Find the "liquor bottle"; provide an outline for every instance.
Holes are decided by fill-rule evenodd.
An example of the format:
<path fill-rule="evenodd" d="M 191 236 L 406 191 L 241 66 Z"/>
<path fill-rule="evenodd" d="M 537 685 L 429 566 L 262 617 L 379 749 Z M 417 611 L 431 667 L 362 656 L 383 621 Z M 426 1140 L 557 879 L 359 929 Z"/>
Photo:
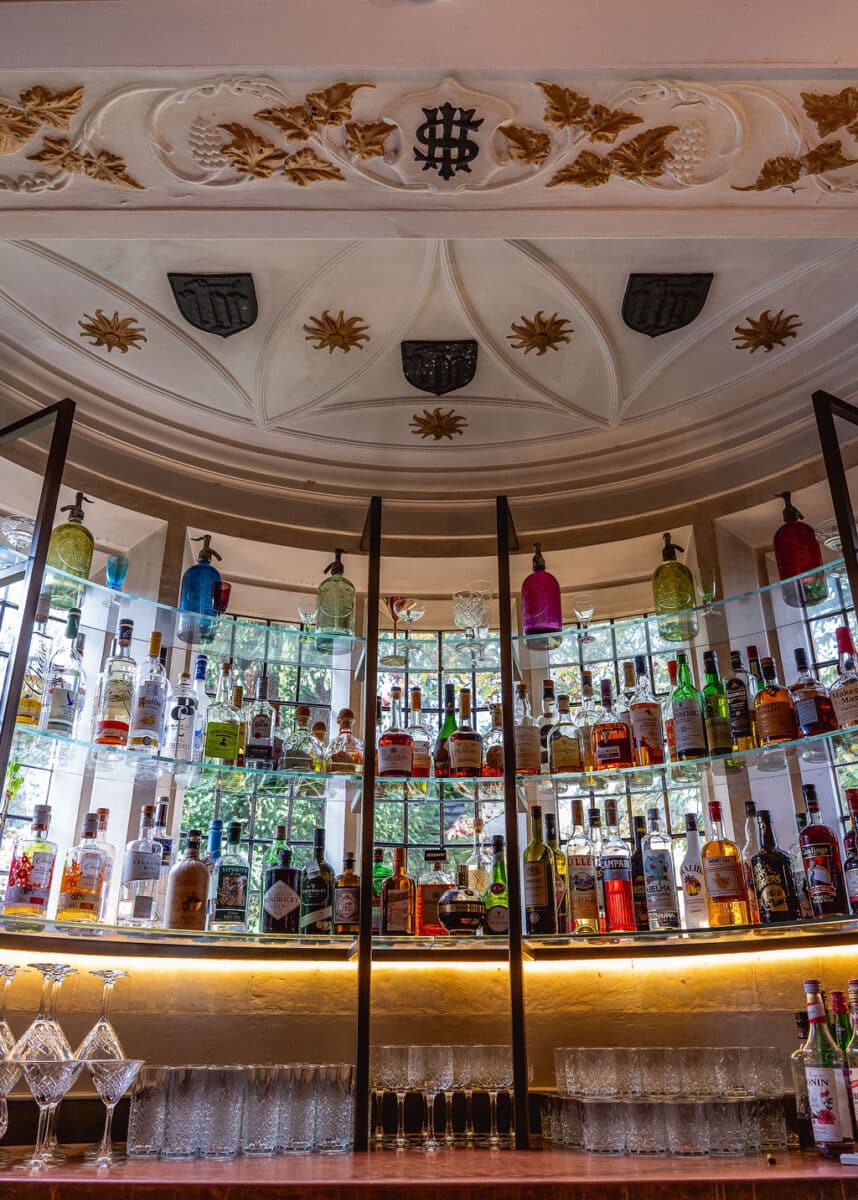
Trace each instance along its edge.
<path fill-rule="evenodd" d="M 660 815 L 657 807 L 647 809 L 648 832 L 642 844 L 647 907 L 650 931 L 678 930 L 681 926 L 672 851 L 672 838 L 659 828 Z"/>
<path fill-rule="evenodd" d="M 103 878 L 103 855 L 97 844 L 98 816 L 94 812 L 84 814 L 79 842 L 66 852 L 57 904 L 56 920 L 60 922 L 93 923 L 99 920 L 102 902 Z"/>
<path fill-rule="evenodd" d="M 570 909 L 570 929 L 576 935 L 597 934 L 600 928 L 596 883 L 597 861 L 592 843 L 584 828 L 583 813 L 583 801 L 577 798 L 572 800 L 572 830 L 566 848 Z"/>
<path fill-rule="evenodd" d="M 422 721 L 422 693 L 420 687 L 412 687 L 410 692 L 411 708 L 411 718 L 407 726 L 406 732 L 412 739 L 413 752 L 411 773 L 413 778 L 427 778 L 431 775 L 432 752 L 432 741 L 430 733 Z"/>
<path fill-rule="evenodd" d="M 77 644 L 80 611 L 76 609 L 69 610 L 64 639 L 51 657 L 47 673 L 41 719 L 42 729 L 64 737 L 74 738 L 81 707 L 81 690 L 85 686 L 83 666 Z"/>
<path fill-rule="evenodd" d="M 516 754 L 516 773 L 520 775 L 537 775 L 541 773 L 541 747 L 540 730 L 532 716 L 528 695 L 527 684 L 518 682 L 516 689 L 514 737 Z"/>
<path fill-rule="evenodd" d="M 844 879 L 850 911 L 852 915 L 858 914 L 858 847 L 854 833 L 854 825 L 851 840 L 848 834 L 844 841 L 844 858 L 843 863 Z"/>
<path fill-rule="evenodd" d="M 452 886 L 452 879 L 446 870 L 447 858 L 446 850 L 426 849 L 424 853 L 425 870 L 418 876 L 416 899 L 416 933 L 420 936 L 447 936 L 447 930 L 440 921 L 438 910 L 440 898 Z"/>
<path fill-rule="evenodd" d="M 838 725 L 833 706 L 827 691 L 809 668 L 806 650 L 802 647 L 796 647 L 794 652 L 797 678 L 788 688 L 794 702 L 799 729 L 802 736 L 810 737 L 838 729 Z"/>
<path fill-rule="evenodd" d="M 669 681 L 667 694 L 662 703 L 662 715 L 667 753 L 668 759 L 672 762 L 677 762 L 675 727 L 672 704 L 673 694 L 677 686 L 678 663 L 673 659 L 668 661 L 667 666 Z"/>
<path fill-rule="evenodd" d="M 413 737 L 402 727 L 401 710 L 401 688 L 394 685 L 391 689 L 391 708 L 389 725 L 382 733 L 378 742 L 378 773 L 380 777 L 390 776 L 410 778 L 412 774 L 413 762 Z"/>
<path fill-rule="evenodd" d="M 849 1009 L 853 1032 L 846 1050 L 847 1066 L 849 1081 L 849 1087 L 854 1113 L 858 1112 L 858 1068 L 858 979 L 852 978 L 847 982 Z"/>
<path fill-rule="evenodd" d="M 759 848 L 751 859 L 752 875 L 760 922 L 765 925 L 797 921 L 800 914 L 798 898 L 795 891 L 790 856 L 779 848 L 773 832 L 770 812 L 764 809 L 757 812 L 756 817 L 759 828 Z"/>
<path fill-rule="evenodd" d="M 318 588 L 316 607 L 316 634 L 340 636 L 353 636 L 355 613 L 355 587 L 345 575 L 342 561 L 343 549 L 334 549 L 335 558 L 324 570 L 324 577 Z"/>
<path fill-rule="evenodd" d="M 809 1106 L 814 1140 L 819 1156 L 837 1161 L 842 1153 L 852 1153 L 854 1149 L 853 1118 L 845 1076 L 847 1065 L 846 1056 L 831 1036 L 826 1019 L 826 1012 L 819 981 L 815 979 L 804 982 L 810 1031 L 802 1052 L 806 1075 Z"/>
<path fill-rule="evenodd" d="M 161 866 L 155 893 L 155 921 L 163 923 L 165 911 L 166 892 L 169 874 L 174 861 L 173 848 L 173 839 L 170 835 L 168 828 L 169 806 L 170 802 L 168 796 L 161 796 L 158 802 L 153 833 L 153 839 L 161 847 Z"/>
<path fill-rule="evenodd" d="M 378 934 L 381 930 L 381 891 L 384 880 L 392 874 L 392 870 L 384 861 L 384 850 L 380 847 L 375 847 L 373 853 L 372 894 L 372 934 Z"/>
<path fill-rule="evenodd" d="M 325 759 L 328 773 L 340 775 L 358 775 L 363 771 L 364 757 L 364 744 L 354 733 L 353 728 L 355 718 L 352 710 L 345 708 L 340 710 L 337 717 L 338 733 L 327 746 L 325 753 Z"/>
<path fill-rule="evenodd" d="M 48 840 L 51 812 L 50 805 L 35 805 L 30 830 L 19 833 L 14 842 L 3 906 L 3 917 L 36 917 L 44 920 L 47 914 L 47 904 L 50 891 L 57 852 L 57 844 Z"/>
<path fill-rule="evenodd" d="M 623 931 L 636 932 L 636 926 L 631 869 L 631 853 L 627 844 L 619 833 L 616 798 L 608 797 L 605 801 L 605 818 L 606 830 L 602 850 L 601 863 L 605 902 L 606 931 L 611 932 Z"/>
<path fill-rule="evenodd" d="M 677 654 L 677 685 L 671 696 L 676 756 L 679 761 L 703 758 L 707 753 L 707 748 L 702 695 L 694 685 L 688 657 L 683 651 Z"/>
<path fill-rule="evenodd" d="M 587 670 L 582 670 L 581 676 L 582 682 L 582 705 L 575 713 L 574 722 L 581 746 L 585 772 L 593 772 L 594 766 L 592 732 L 596 722 L 599 718 L 599 712 L 593 700 L 592 673 Z M 600 789 L 604 786 L 595 775 L 591 775 L 587 782 L 591 787 L 596 786 Z"/>
<path fill-rule="evenodd" d="M 756 746 L 753 697 L 756 693 L 756 682 L 744 668 L 740 651 L 730 651 L 731 670 L 723 682 L 727 700 L 733 748 L 736 753 L 751 750 Z"/>
<path fill-rule="evenodd" d="M 195 701 L 194 732 L 192 761 L 199 763 L 202 759 L 207 712 L 211 702 L 206 689 L 206 675 L 208 660 L 207 656 L 203 654 L 197 654 L 195 661 L 195 670 L 193 686 Z"/>
<path fill-rule="evenodd" d="M 696 602 L 694 579 L 688 567 L 676 559 L 676 552 L 684 553 L 683 548 L 673 543 L 669 532 L 663 535 L 662 563 L 654 571 L 652 582 L 655 610 L 659 634 L 665 640 L 671 642 L 687 642 L 696 637 L 698 630 L 698 617 L 694 609 Z"/>
<path fill-rule="evenodd" d="M 239 754 L 239 735 L 241 720 L 240 712 L 234 707 L 232 701 L 231 662 L 227 661 L 222 664 L 215 701 L 209 707 L 206 717 L 206 727 L 203 748 L 203 759 L 205 763 L 227 766 L 237 766 Z"/>
<path fill-rule="evenodd" d="M 150 635 L 147 658 L 140 664 L 136 677 L 128 745 L 129 750 L 157 754 L 162 744 L 169 688 L 168 678 L 160 659 L 161 645 L 161 632 L 153 631 Z"/>
<path fill-rule="evenodd" d="M 846 1052 L 852 1037 L 852 1026 L 849 1015 L 846 992 L 838 990 L 832 990 L 830 994 L 831 1010 L 831 1031 L 834 1041 L 842 1051 Z M 847 1086 L 849 1076 L 847 1068 Z"/>
<path fill-rule="evenodd" d="M 471 690 L 463 688 L 459 694 L 459 720 L 455 731 L 449 735 L 450 774 L 451 778 L 480 777 L 482 770 L 482 738 L 471 723 Z"/>
<path fill-rule="evenodd" d="M 752 696 L 755 696 L 765 685 L 763 680 L 759 653 L 755 645 L 751 645 L 747 646 L 748 667 L 749 674 L 753 682 Z"/>
<path fill-rule="evenodd" d="M 299 934 L 302 875 L 301 869 L 292 866 L 292 850 L 285 845 L 278 848 L 276 862 L 268 861 L 264 867 L 261 910 L 260 915 L 260 932 L 267 934 L 282 933 Z"/>
<path fill-rule="evenodd" d="M 634 661 L 629 660 L 622 663 L 623 684 L 616 704 L 617 715 L 631 729 L 631 720 L 630 707 L 636 692 L 637 684 Z"/>
<path fill-rule="evenodd" d="M 534 545 L 534 553 L 532 561 L 532 572 L 524 580 L 521 591 L 523 635 L 534 648 L 547 648 L 550 643 L 548 635 L 562 632 L 562 612 L 560 586 L 556 578 L 546 570 L 546 564 L 541 552 L 541 545 L 537 541 Z"/>
<path fill-rule="evenodd" d="M 46 697 L 46 688 L 51 658 L 52 641 L 46 629 L 51 600 L 50 592 L 42 592 L 39 596 L 27 657 L 16 717 L 17 724 L 38 729 Z"/>
<path fill-rule="evenodd" d="M 783 601 L 792 608 L 811 607 L 824 601 L 829 593 L 825 574 L 820 569 L 822 565 L 822 555 L 819 541 L 813 528 L 803 520 L 802 515 L 791 502 L 791 493 L 786 491 L 779 494 L 784 500 L 783 523 L 774 535 L 773 546 L 780 580 L 791 580 L 782 589 Z M 804 578 L 796 579 L 801 574 Z"/>
<path fill-rule="evenodd" d="M 434 764 L 434 774 L 436 778 L 446 778 L 450 776 L 449 738 L 456 729 L 455 698 L 455 688 L 453 684 L 445 684 L 445 716 L 439 730 L 435 744 L 433 756 Z"/>
<path fill-rule="evenodd" d="M 293 732 L 283 741 L 279 765 L 280 771 L 307 774 L 323 770 L 326 754 L 324 746 L 318 741 L 308 728 L 311 711 L 308 705 L 300 704 L 294 709 L 295 725 Z M 353 720 L 350 710 L 343 710 L 349 713 L 348 721 Z M 273 752 L 273 733 L 272 735 L 272 754 Z"/>
<path fill-rule="evenodd" d="M 188 834 L 184 855 L 173 864 L 168 877 L 164 909 L 163 923 L 166 928 L 199 932 L 204 931 L 206 926 L 208 892 L 210 881 L 208 869 L 200 859 L 200 846 L 202 835 L 201 830 L 191 829 Z"/>
<path fill-rule="evenodd" d="M 557 699 L 558 710 L 555 725 L 549 730 L 547 738 L 549 774 L 555 775 L 581 772 L 584 766 L 584 756 L 578 729 L 572 718 L 570 710 L 570 700 L 568 694 L 561 694 Z"/>
<path fill-rule="evenodd" d="M 704 664 L 705 682 L 702 692 L 704 723 L 709 756 L 719 756 L 731 753 L 733 749 L 733 739 L 725 687 L 720 677 L 716 650 L 706 650 L 704 654 Z"/>
<path fill-rule="evenodd" d="M 843 835 L 843 852 L 844 860 L 854 852 L 858 838 L 858 788 L 844 788 L 844 796 L 847 807 L 846 829 Z"/>
<path fill-rule="evenodd" d="M 612 701 L 612 687 L 610 679 L 602 679 L 600 683 L 602 710 L 592 729 L 593 768 L 597 771 L 627 768 L 633 766 L 631 743 L 631 734 L 628 726 L 620 720 L 613 710 Z"/>
<path fill-rule="evenodd" d="M 836 628 L 836 641 L 838 653 L 838 676 L 830 688 L 829 695 L 839 728 L 848 728 L 858 725 L 858 673 L 855 668 L 855 653 L 851 633 L 848 627 L 843 626 Z"/>
<path fill-rule="evenodd" d="M 801 786 L 808 816 L 808 823 L 799 838 L 813 917 L 835 917 L 849 915 L 849 905 L 846 894 L 839 846 L 835 833 L 820 821 L 818 800 L 815 786 L 811 784 Z"/>
<path fill-rule="evenodd" d="M 264 666 L 262 672 L 256 678 L 254 700 L 247 706 L 244 724 L 245 734 L 245 766 L 252 769 L 267 771 L 272 770 L 274 753 L 273 742 L 276 712 L 268 699 L 268 680 L 267 671 Z"/>
<path fill-rule="evenodd" d="M 210 642 L 215 638 L 217 628 L 214 589 L 221 581 L 220 573 L 211 560 L 221 561 L 221 555 L 211 547 L 211 536 L 207 534 L 190 540 L 203 543 L 197 557 L 197 562 L 186 570 L 182 578 L 179 603 L 180 615 L 177 627 L 177 635 L 180 640 L 190 645 Z"/>
<path fill-rule="evenodd" d="M 230 821 L 227 827 L 227 847 L 216 861 L 209 886 L 209 928 L 213 934 L 244 934 L 247 929 L 248 882 L 250 882 L 250 865 L 245 854 L 241 852 L 241 821 Z"/>
<path fill-rule="evenodd" d="M 557 709 L 554 680 L 546 679 L 542 683 L 542 708 L 541 713 L 536 722 L 539 732 L 541 757 L 541 774 L 549 774 L 548 737 L 557 720 Z"/>
<path fill-rule="evenodd" d="M 325 859 L 325 832 L 323 828 L 315 828 L 314 834 L 313 856 L 304 868 L 302 880 L 301 895 L 300 932 L 307 935 L 321 935 L 330 934 L 332 930 L 333 908 L 333 896 L 335 884 L 335 873 Z"/>
<path fill-rule="evenodd" d="M 74 504 L 61 507 L 60 512 L 69 514 L 68 520 L 52 530 L 47 553 L 46 566 L 70 576 L 75 576 L 85 582 L 89 580 L 94 544 L 93 535 L 84 524 L 83 503 L 94 503 L 82 492 L 76 492 Z M 80 608 L 86 588 L 64 578 L 52 579 L 52 606 L 58 609 Z"/>
<path fill-rule="evenodd" d="M 181 673 L 167 703 L 164 739 L 164 754 L 169 758 L 184 763 L 194 762 L 197 721 L 196 696 L 189 673 Z"/>
<path fill-rule="evenodd" d="M 110 900 L 110 892 L 116 853 L 115 846 L 108 841 L 108 829 L 110 810 L 103 807 L 96 809 L 97 823 L 97 833 L 96 846 L 102 853 L 102 877 L 103 881 L 101 903 L 99 918 L 102 922 L 108 923 Z"/>
<path fill-rule="evenodd" d="M 603 933 L 606 929 L 606 915 L 605 894 L 603 872 L 603 838 L 601 820 L 601 815 L 598 808 L 591 806 L 588 810 L 588 825 L 590 832 L 589 837 L 592 847 L 596 868 L 595 882 L 596 886 L 596 897 L 599 920 L 599 928 Z"/>
<path fill-rule="evenodd" d="M 634 763 L 641 766 L 653 766 L 665 764 L 665 740 L 661 708 L 652 691 L 646 655 L 637 655 L 634 661 L 636 680 L 636 689 L 629 705 Z"/>
<path fill-rule="evenodd" d="M 523 880 L 525 915 L 525 927 L 527 934 L 541 935 L 557 934 L 556 890 L 554 876 L 554 853 L 543 840 L 542 807 L 534 804 L 531 808 L 531 839 L 523 853 Z"/>
<path fill-rule="evenodd" d="M 704 884 L 700 836 L 696 814 L 686 812 L 685 820 L 686 849 L 680 864 L 680 883 L 683 900 L 683 924 L 686 929 L 708 928 L 708 911 Z"/>
<path fill-rule="evenodd" d="M 799 1149 L 812 1149 L 814 1145 L 804 1059 L 804 1046 L 807 1040 L 810 1028 L 806 1010 L 794 1012 L 798 1046 L 790 1056 L 790 1065 L 796 1109 L 798 1144 Z"/>
<path fill-rule="evenodd" d="M 381 891 L 381 933 L 385 936 L 403 936 L 414 935 L 416 931 L 416 883 L 406 872 L 406 850 L 404 846 L 398 846 L 393 848 L 393 873 L 383 880 Z"/>
<path fill-rule="evenodd" d="M 205 866 L 210 876 L 214 873 L 216 865 L 222 854 L 223 821 L 218 818 L 211 818 L 207 836 L 207 848 L 201 860 Z"/>
<path fill-rule="evenodd" d="M 502 706 L 499 702 L 490 704 L 491 728 L 484 740 L 484 759 L 482 773 L 484 777 L 499 778 L 503 776 L 504 757 L 502 719 Z"/>
<path fill-rule="evenodd" d="M 808 816 L 806 812 L 799 812 L 795 814 L 797 830 L 796 840 L 790 845 L 788 852 L 790 857 L 794 886 L 799 901 L 800 919 L 807 920 L 814 918 L 811 904 L 807 877 L 805 872 L 800 837 L 808 822 Z"/>
<path fill-rule="evenodd" d="M 243 684 L 232 686 L 231 699 L 231 705 L 238 718 L 238 754 L 234 765 L 240 767 L 244 766 L 246 741 L 246 709 Z"/>
<path fill-rule="evenodd" d="M 561 935 L 568 935 L 570 931 L 570 913 L 566 857 L 558 844 L 555 813 L 545 813 L 544 817 L 545 835 L 546 842 L 553 854 L 554 862 L 554 875 L 557 933 Z"/>
<path fill-rule="evenodd" d="M 714 927 L 750 925 L 750 915 L 742 861 L 738 846 L 724 835 L 722 808 L 720 801 L 710 801 L 708 807 L 711 836 L 702 847 L 701 856 L 709 925 Z"/>
<path fill-rule="evenodd" d="M 468 886 L 481 895 L 489 885 L 491 865 L 490 860 L 484 848 L 483 837 L 484 822 L 478 815 L 473 822 L 473 845 L 471 853 L 466 861 L 466 865 L 468 869 Z"/>
<path fill-rule="evenodd" d="M 746 891 L 748 896 L 749 908 L 752 924 L 760 924 L 760 917 L 753 875 L 752 860 L 760 848 L 759 833 L 756 806 L 754 800 L 746 800 L 744 804 L 745 818 L 745 838 L 741 852 Z"/>
<path fill-rule="evenodd" d="M 758 741 L 761 746 L 771 745 L 783 742 L 795 740 L 799 737 L 799 731 L 795 707 L 789 691 L 779 683 L 773 658 L 765 657 L 761 661 L 761 666 L 764 685 L 755 697 L 755 718 Z"/>
<path fill-rule="evenodd" d="M 129 841 L 124 855 L 121 885 L 117 915 L 117 924 L 141 927 L 151 927 L 155 917 L 155 893 L 160 874 L 162 852 L 160 844 L 155 842 L 153 834 L 155 807 L 151 805 L 144 805 L 141 810 L 138 837 Z"/>
<path fill-rule="evenodd" d="M 492 840 L 492 850 L 493 858 L 491 883 L 482 896 L 485 909 L 485 932 L 489 935 L 507 935 L 509 931 L 509 908 L 504 839 L 502 835 L 493 835 Z"/>
<path fill-rule="evenodd" d="M 448 889 L 441 897 L 438 904 L 439 920 L 450 936 L 477 936 L 483 929 L 485 922 L 485 907 L 482 897 L 468 886 L 465 863 L 457 866 L 457 881 L 455 886 Z"/>
<path fill-rule="evenodd" d="M 336 877 L 334 887 L 333 918 L 333 931 L 336 935 L 347 936 L 357 936 L 359 931 L 360 909 L 360 879 L 355 870 L 355 852 L 348 852 L 344 856 L 342 873 Z"/>
<path fill-rule="evenodd" d="M 321 720 L 316 720 L 311 727 L 311 734 L 319 743 L 324 748 L 328 742 L 328 728 L 327 723 Z"/>
<path fill-rule="evenodd" d="M 648 914 L 646 892 L 646 882 L 644 872 L 642 842 L 647 832 L 646 817 L 635 815 L 633 819 L 633 843 L 631 860 L 633 897 L 637 932 L 648 931 L 650 927 Z"/>

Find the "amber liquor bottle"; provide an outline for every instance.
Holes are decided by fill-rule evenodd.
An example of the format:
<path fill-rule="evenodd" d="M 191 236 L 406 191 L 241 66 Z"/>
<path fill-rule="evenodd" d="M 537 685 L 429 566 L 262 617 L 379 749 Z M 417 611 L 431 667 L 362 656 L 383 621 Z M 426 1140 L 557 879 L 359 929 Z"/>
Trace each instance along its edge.
<path fill-rule="evenodd" d="M 416 883 L 406 872 L 406 850 L 404 846 L 398 846 L 393 848 L 393 874 L 384 879 L 381 892 L 381 934 L 387 936 L 415 935 L 416 930 Z"/>
<path fill-rule="evenodd" d="M 799 736 L 799 730 L 795 707 L 789 691 L 779 683 L 773 658 L 765 657 L 761 663 L 762 674 L 764 685 L 755 698 L 755 714 L 758 739 L 761 746 L 796 740 Z"/>
<path fill-rule="evenodd" d="M 703 847 L 701 856 L 709 922 L 711 927 L 741 926 L 750 924 L 750 914 L 741 855 L 738 846 L 724 835 L 722 807 L 719 801 L 710 801 L 708 807 L 711 835 Z"/>
<path fill-rule="evenodd" d="M 471 690 L 462 688 L 459 694 L 459 719 L 457 727 L 449 737 L 448 745 L 450 764 L 450 777 L 455 778 L 481 777 L 483 762 L 482 736 L 471 725 Z"/>
<path fill-rule="evenodd" d="M 797 647 L 794 651 L 797 679 L 788 689 L 794 701 L 801 736 L 810 737 L 836 730 L 838 726 L 833 706 L 827 691 L 809 668 L 806 650 L 802 647 Z"/>
<path fill-rule="evenodd" d="M 602 712 L 592 729 L 593 764 L 596 771 L 627 768 L 633 766 L 630 728 L 613 711 L 612 685 L 610 680 L 604 678 L 600 683 Z"/>
<path fill-rule="evenodd" d="M 772 924 L 796 921 L 800 918 L 799 904 L 792 873 L 790 856 L 779 848 L 772 827 L 771 814 L 767 809 L 757 810 L 756 819 L 759 827 L 760 847 L 751 860 L 752 878 L 761 924 Z"/>

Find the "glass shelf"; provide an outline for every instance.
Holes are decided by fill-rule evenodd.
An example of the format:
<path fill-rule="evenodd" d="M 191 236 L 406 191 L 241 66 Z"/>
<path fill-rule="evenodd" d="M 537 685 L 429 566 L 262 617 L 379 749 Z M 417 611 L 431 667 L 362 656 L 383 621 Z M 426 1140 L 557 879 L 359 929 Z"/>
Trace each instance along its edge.
<path fill-rule="evenodd" d="M 374 962 L 432 961 L 440 963 L 458 961 L 497 962 L 508 962 L 508 938 L 495 935 L 472 937 L 441 936 L 437 937 L 409 936 L 398 936 L 388 937 L 381 935 L 372 938 L 372 955 Z"/>

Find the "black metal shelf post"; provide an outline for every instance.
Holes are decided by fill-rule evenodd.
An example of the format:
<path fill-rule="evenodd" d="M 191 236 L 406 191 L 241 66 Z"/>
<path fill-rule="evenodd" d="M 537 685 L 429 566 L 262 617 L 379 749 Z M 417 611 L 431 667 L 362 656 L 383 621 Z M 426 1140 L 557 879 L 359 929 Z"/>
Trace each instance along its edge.
<path fill-rule="evenodd" d="M 822 390 L 813 393 L 812 398 L 825 469 L 853 600 L 858 602 L 858 552 L 856 548 L 856 524 L 839 441 L 835 425 L 835 418 L 839 417 L 858 427 L 858 408 Z"/>

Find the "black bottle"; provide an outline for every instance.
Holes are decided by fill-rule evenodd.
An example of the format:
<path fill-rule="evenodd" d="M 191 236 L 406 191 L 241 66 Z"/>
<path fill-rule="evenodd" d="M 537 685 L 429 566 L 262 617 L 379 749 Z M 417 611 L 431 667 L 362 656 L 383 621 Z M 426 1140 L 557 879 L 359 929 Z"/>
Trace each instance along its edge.
<path fill-rule="evenodd" d="M 636 926 L 638 931 L 649 931 L 649 923 L 645 880 L 643 866 L 642 839 L 646 834 L 646 817 L 636 815 L 633 819 L 634 845 L 631 861 L 633 896 Z"/>
<path fill-rule="evenodd" d="M 300 869 L 291 867 L 292 850 L 283 847 L 278 853 L 278 863 L 266 866 L 263 877 L 260 931 L 264 933 L 299 933 L 302 873 Z"/>
<path fill-rule="evenodd" d="M 756 814 L 760 837 L 760 850 L 751 858 L 751 871 L 754 889 L 757 899 L 761 925 L 797 921 L 800 916 L 799 902 L 795 887 L 790 856 L 778 847 L 772 828 L 770 811 L 758 810 Z"/>

